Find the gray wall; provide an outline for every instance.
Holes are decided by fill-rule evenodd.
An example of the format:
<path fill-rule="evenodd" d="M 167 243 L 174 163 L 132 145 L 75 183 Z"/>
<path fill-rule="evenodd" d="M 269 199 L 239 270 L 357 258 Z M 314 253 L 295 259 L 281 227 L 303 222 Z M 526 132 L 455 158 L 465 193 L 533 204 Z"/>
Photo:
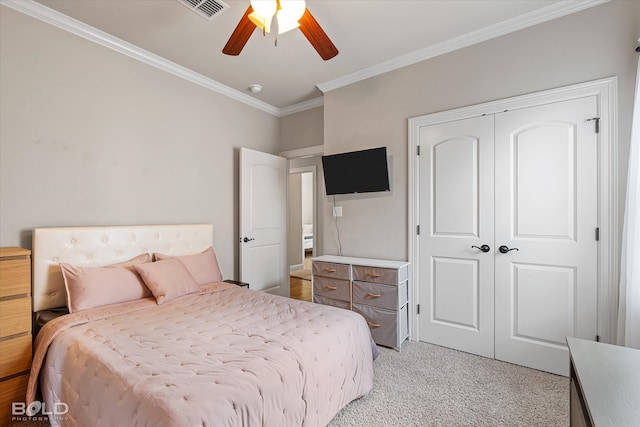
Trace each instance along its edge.
<path fill-rule="evenodd" d="M 285 151 L 290 150 L 321 145 L 323 144 L 324 134 L 323 130 L 324 112 L 323 107 L 319 107 L 286 116 L 281 118 L 281 151 Z"/>
<path fill-rule="evenodd" d="M 33 227 L 52 226 L 183 223 L 205 222 L 214 224 L 214 243 L 225 277 L 236 276 L 237 271 L 238 149 L 242 146 L 276 154 L 280 151 L 280 119 L 202 88 L 125 56 L 5 7 L 0 8 L 0 246 L 31 246 L 31 231 Z"/>
<path fill-rule="evenodd" d="M 407 120 L 412 117 L 616 75 L 619 79 L 619 118 L 618 137 L 619 162 L 618 181 L 620 219 L 623 213 L 632 102 L 637 56 L 634 51 L 640 31 L 640 1 L 613 1 L 602 5 L 463 49 L 326 93 L 324 105 L 324 148 L 326 154 L 386 145 L 390 156 L 391 192 L 371 195 L 336 196 L 336 204 L 343 206 L 343 216 L 339 221 L 343 255 L 395 259 L 408 258 L 407 225 L 407 147 L 408 143 Z M 323 253 L 336 254 L 338 249 L 337 234 L 333 227 L 325 227 Z M 332 199 L 320 194 L 319 212 L 326 223 L 331 220 Z"/>
<path fill-rule="evenodd" d="M 30 229 L 39 226 L 195 222 L 213 222 L 216 247 L 226 277 L 237 273 L 237 148 L 243 146 L 271 153 L 324 144 L 326 154 L 384 145 L 389 148 L 392 192 L 373 195 L 337 196 L 337 204 L 343 206 L 344 216 L 338 220 L 344 255 L 405 259 L 407 255 L 407 118 L 425 114 L 615 75 L 619 77 L 619 182 L 620 216 L 623 209 L 633 88 L 637 55 L 634 51 L 640 31 L 640 1 L 615 1 L 329 92 L 325 96 L 325 106 L 287 116 L 279 119 L 214 93 L 7 8 L 0 6 L 0 245 L 30 246 Z M 336 229 L 331 212 L 332 199 L 325 196 L 319 157 L 292 162 L 292 168 L 314 163 L 317 167 L 318 218 L 314 237 L 319 253 L 337 253 Z"/>

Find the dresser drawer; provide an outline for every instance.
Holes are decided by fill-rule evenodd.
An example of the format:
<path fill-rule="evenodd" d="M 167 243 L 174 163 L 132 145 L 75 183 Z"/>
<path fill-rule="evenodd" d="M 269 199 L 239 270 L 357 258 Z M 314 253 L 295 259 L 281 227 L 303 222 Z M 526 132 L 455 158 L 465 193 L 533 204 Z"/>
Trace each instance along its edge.
<path fill-rule="evenodd" d="M 397 286 L 393 285 L 385 285 L 366 282 L 353 281 L 353 302 L 392 310 L 397 310 L 399 306 L 404 305 L 407 300 L 407 282 L 404 282 Z"/>
<path fill-rule="evenodd" d="M 314 261 L 312 267 L 314 276 L 320 276 L 329 277 L 347 280 L 350 280 L 350 265 L 344 264 L 322 262 L 318 261 Z"/>
<path fill-rule="evenodd" d="M 389 310 L 382 309 L 354 303 L 353 310 L 363 316 L 370 328 L 372 337 L 375 343 L 385 346 L 394 348 L 398 346 L 398 337 L 397 324 L 398 312 Z"/>
<path fill-rule="evenodd" d="M 24 402 L 25 399 L 27 386 L 29 375 L 25 374 L 5 381 L 0 382 L 0 426 L 8 426 L 11 422 L 11 414 L 12 402 Z"/>
<path fill-rule="evenodd" d="M 319 276 L 315 276 L 313 279 L 313 289 L 314 295 L 321 295 L 335 300 L 350 301 L 350 283 L 348 280 L 336 279 Z"/>
<path fill-rule="evenodd" d="M 0 359 L 0 378 L 2 378 L 30 370 L 32 353 L 32 338 L 30 334 L 20 336 L 0 342 L 0 355 L 3 355 Z"/>
<path fill-rule="evenodd" d="M 399 283 L 398 269 L 393 269 L 364 266 L 353 265 L 353 280 L 369 282 L 382 284 L 395 285 Z"/>
<path fill-rule="evenodd" d="M 30 294 L 31 290 L 30 267 L 30 263 L 29 259 L 22 258 L 24 259 L 7 259 L 0 261 L 0 298 L 15 295 L 25 295 Z"/>
<path fill-rule="evenodd" d="M 4 337 L 31 331 L 31 297 L 25 297 L 23 298 L 11 299 L 0 301 L 0 337 Z"/>
<path fill-rule="evenodd" d="M 357 312 L 363 316 L 369 325 L 373 340 L 377 344 L 394 348 L 399 348 L 401 343 L 408 335 L 408 313 L 406 304 L 398 311 L 389 310 L 353 303 L 353 311 Z"/>
<path fill-rule="evenodd" d="M 313 300 L 314 303 L 317 303 L 336 307 L 349 310 L 350 308 L 350 303 L 346 301 L 334 300 L 330 298 L 325 297 L 318 295 L 314 295 Z"/>

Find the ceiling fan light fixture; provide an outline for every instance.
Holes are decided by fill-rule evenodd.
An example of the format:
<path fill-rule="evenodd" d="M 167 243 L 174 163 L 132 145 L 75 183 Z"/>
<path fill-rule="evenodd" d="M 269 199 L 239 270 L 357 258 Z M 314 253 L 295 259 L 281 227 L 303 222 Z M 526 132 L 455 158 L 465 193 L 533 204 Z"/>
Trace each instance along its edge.
<path fill-rule="evenodd" d="M 277 10 L 277 0 L 251 0 L 250 3 L 252 7 L 254 12 L 258 16 L 266 18 L 273 17 Z"/>
<path fill-rule="evenodd" d="M 255 11 L 248 15 L 248 17 L 253 24 L 265 33 L 269 33 L 271 29 L 272 16 L 270 17 L 265 17 L 258 14 Z"/>
<path fill-rule="evenodd" d="M 254 31 L 256 26 L 263 30 L 263 36 L 269 31 L 271 22 L 275 14 L 282 14 L 276 24 L 280 34 L 294 28 L 298 28 L 320 56 L 325 61 L 334 57 L 340 52 L 307 8 L 304 0 L 251 0 L 251 4 L 245 12 L 222 50 L 224 54 L 235 56 L 239 55 Z M 263 6 L 268 6 L 267 17 L 254 10 L 254 6 L 264 12 Z M 275 13 L 272 12 L 275 4 Z M 297 10 L 295 14 L 292 9 Z M 286 12 L 291 9 L 291 13 Z"/>
<path fill-rule="evenodd" d="M 306 9 L 306 4 L 304 0 L 251 0 L 251 6 L 254 10 L 248 17 L 255 25 L 266 33 L 270 33 L 271 25 L 274 15 L 277 19 L 278 29 L 278 35 L 299 27 L 299 21 L 303 15 Z"/>
<path fill-rule="evenodd" d="M 248 17 L 255 25 L 265 33 L 269 33 L 273 17 L 277 11 L 277 0 L 251 0 L 250 2 L 253 12 Z"/>
<path fill-rule="evenodd" d="M 304 0 L 279 0 L 280 8 L 277 12 L 278 30 L 278 34 L 281 34 L 299 27 L 300 25 L 299 21 L 303 15 L 306 9 L 306 5 Z"/>

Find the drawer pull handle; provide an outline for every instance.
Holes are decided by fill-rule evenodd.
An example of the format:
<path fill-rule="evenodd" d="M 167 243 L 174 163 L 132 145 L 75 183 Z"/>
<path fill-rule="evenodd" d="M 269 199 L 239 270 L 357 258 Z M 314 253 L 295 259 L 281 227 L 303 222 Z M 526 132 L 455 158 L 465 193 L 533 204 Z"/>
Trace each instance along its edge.
<path fill-rule="evenodd" d="M 335 286 L 328 286 L 327 284 L 326 289 L 335 290 L 337 290 L 337 287 Z"/>
<path fill-rule="evenodd" d="M 367 324 L 372 327 L 380 327 L 381 325 L 379 324 L 368 321 L 367 320 Z"/>
<path fill-rule="evenodd" d="M 367 276 L 374 277 L 380 277 L 381 275 L 382 274 L 370 273 L 366 273 Z"/>
<path fill-rule="evenodd" d="M 324 271 L 326 272 L 333 273 L 338 271 L 335 269 L 325 268 Z"/>
<path fill-rule="evenodd" d="M 381 297 L 381 294 L 377 294 L 370 292 L 369 293 L 368 291 L 367 296 L 374 297 Z"/>

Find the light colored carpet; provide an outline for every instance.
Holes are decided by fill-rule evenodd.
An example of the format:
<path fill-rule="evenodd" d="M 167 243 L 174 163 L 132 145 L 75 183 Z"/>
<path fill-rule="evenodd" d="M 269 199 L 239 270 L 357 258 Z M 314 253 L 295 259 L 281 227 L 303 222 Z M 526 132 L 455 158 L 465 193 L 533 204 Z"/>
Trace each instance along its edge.
<path fill-rule="evenodd" d="M 536 426 L 545 427 L 569 425 L 569 379 L 564 377 L 420 342 L 404 342 L 401 353 L 380 346 L 380 356 L 374 361 L 375 377 L 373 390 L 367 395 L 351 403 L 332 419 L 329 427 L 356 426 L 439 426 L 509 426 Z"/>

